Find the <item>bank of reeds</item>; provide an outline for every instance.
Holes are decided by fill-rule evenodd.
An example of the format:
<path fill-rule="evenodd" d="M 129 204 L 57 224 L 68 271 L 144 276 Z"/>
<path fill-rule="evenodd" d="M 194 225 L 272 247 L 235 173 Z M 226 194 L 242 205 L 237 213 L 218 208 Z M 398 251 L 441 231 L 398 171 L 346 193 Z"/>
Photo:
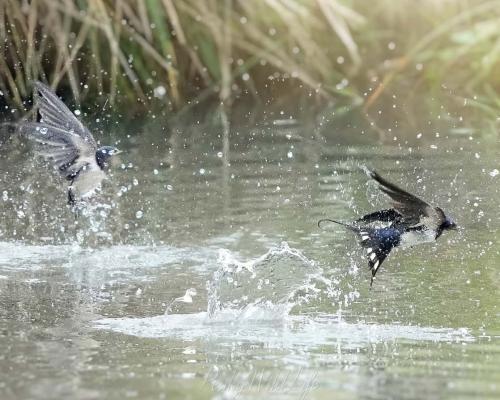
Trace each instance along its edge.
<path fill-rule="evenodd" d="M 391 102 L 396 94 L 403 104 L 421 103 L 421 93 L 432 99 L 446 97 L 456 103 L 465 102 L 496 121 L 500 104 L 500 1 L 448 0 L 412 0 L 368 2 L 364 0 L 3 0 L 0 4 L 0 87 L 4 103 L 20 108 L 31 93 L 30 81 L 37 79 L 70 89 L 76 101 L 91 103 L 100 94 L 104 94 L 111 105 L 117 102 L 128 107 L 144 108 L 153 103 L 176 110 L 201 101 L 231 102 L 242 98 L 268 104 L 283 98 L 290 100 L 290 93 L 310 99 L 310 103 L 360 107 L 368 116 L 378 103 Z"/>

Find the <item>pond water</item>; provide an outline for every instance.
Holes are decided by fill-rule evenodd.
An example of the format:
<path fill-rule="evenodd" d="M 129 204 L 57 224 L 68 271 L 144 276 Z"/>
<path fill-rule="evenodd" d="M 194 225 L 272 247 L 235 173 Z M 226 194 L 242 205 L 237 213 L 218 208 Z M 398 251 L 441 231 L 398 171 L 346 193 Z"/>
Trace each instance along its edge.
<path fill-rule="evenodd" d="M 99 197 L 76 217 L 65 204 L 66 196 L 60 180 L 14 140 L 1 149 L 0 250 L 0 399 L 129 399 L 260 399 L 266 397 L 284 399 L 459 399 L 500 397 L 499 227 L 500 223 L 498 144 L 465 136 L 428 134 L 383 145 L 357 143 L 344 135 L 342 145 L 311 134 L 307 127 L 298 125 L 231 130 L 225 147 L 218 127 L 188 135 L 181 128 L 165 139 L 163 130 L 153 126 L 138 127 L 118 145 L 125 150 Z M 346 221 L 385 205 L 385 200 L 360 169 L 361 164 L 371 166 L 385 176 L 446 210 L 461 227 L 458 232 L 447 232 L 435 243 L 395 252 L 385 261 L 370 291 L 370 272 L 353 236 L 338 226 L 322 232 L 317 226 L 319 218 L 330 217 Z"/>

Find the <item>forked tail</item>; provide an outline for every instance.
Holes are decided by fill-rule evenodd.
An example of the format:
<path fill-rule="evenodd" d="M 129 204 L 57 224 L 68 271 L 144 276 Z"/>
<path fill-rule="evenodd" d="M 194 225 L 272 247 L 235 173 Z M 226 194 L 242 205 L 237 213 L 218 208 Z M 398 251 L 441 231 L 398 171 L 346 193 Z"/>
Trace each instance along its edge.
<path fill-rule="evenodd" d="M 318 226 L 321 230 L 324 223 L 328 223 L 328 222 L 337 224 L 343 226 L 352 231 L 356 233 L 358 233 L 360 229 L 352 225 L 338 221 L 331 219 L 322 219 L 318 221 Z"/>
<path fill-rule="evenodd" d="M 375 276 L 382 263 L 389 254 L 393 247 L 397 246 L 399 244 L 400 236 L 398 231 L 393 228 L 388 228 L 376 229 L 369 227 L 359 227 L 331 219 L 322 219 L 318 222 L 318 226 L 321 230 L 323 223 L 333 223 L 341 225 L 354 232 L 358 238 L 360 244 L 365 250 L 369 268 L 372 274 L 370 285 L 370 288 L 372 286 Z"/>

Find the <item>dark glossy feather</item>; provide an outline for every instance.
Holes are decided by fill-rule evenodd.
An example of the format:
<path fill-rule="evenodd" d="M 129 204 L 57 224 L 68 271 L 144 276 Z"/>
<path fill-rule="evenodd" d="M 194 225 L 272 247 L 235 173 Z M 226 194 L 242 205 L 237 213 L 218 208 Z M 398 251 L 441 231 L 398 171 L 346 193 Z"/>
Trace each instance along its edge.
<path fill-rule="evenodd" d="M 391 227 L 383 228 L 374 228 L 366 226 L 361 227 L 354 225 L 330 219 L 323 219 L 318 222 L 318 227 L 321 228 L 324 223 L 333 223 L 341 225 L 354 232 L 358 238 L 359 242 L 362 247 L 366 249 L 366 254 L 369 268 L 372 274 L 371 282 L 370 286 L 372 286 L 374 278 L 381 266 L 383 262 L 391 252 L 391 250 L 399 244 L 401 232 L 399 229 Z"/>
<path fill-rule="evenodd" d="M 358 225 L 359 223 L 366 224 L 375 222 L 379 222 L 396 223 L 402 219 L 402 215 L 393 209 L 385 209 L 387 210 L 382 210 L 371 213 L 363 216 L 355 221 Z"/>
<path fill-rule="evenodd" d="M 377 229 L 373 228 L 364 227 L 359 229 L 358 234 L 360 240 L 360 244 L 366 249 L 369 267 L 372 273 L 372 276 L 370 286 L 372 285 L 375 276 L 382 264 L 393 248 L 399 244 L 401 231 L 395 228 L 390 227 Z"/>
<path fill-rule="evenodd" d="M 392 206 L 403 218 L 402 222 L 409 226 L 414 226 L 420 224 L 424 224 L 433 229 L 437 228 L 443 221 L 444 213 L 438 209 L 433 207 L 423 200 L 412 194 L 402 189 L 383 178 L 375 171 L 365 168 L 365 173 L 377 182 L 379 189 L 390 197 Z"/>

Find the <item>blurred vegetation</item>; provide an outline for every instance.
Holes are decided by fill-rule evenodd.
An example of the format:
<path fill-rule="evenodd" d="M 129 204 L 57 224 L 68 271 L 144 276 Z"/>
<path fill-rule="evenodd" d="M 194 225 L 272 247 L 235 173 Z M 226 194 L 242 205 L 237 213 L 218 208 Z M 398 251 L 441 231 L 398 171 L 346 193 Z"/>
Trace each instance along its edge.
<path fill-rule="evenodd" d="M 24 109 L 32 91 L 31 80 L 38 79 L 72 93 L 76 103 L 95 104 L 97 99 L 105 99 L 107 104 L 139 113 L 156 108 L 177 112 L 202 104 L 251 104 L 262 109 L 273 107 L 294 111 L 308 109 L 323 110 L 323 115 L 340 115 L 347 110 L 359 110 L 375 128 L 381 111 L 393 108 L 394 117 L 404 115 L 410 120 L 418 109 L 433 109 L 438 113 L 444 103 L 457 110 L 446 114 L 460 122 L 464 106 L 496 132 L 500 107 L 500 1 L 450 0 L 384 0 L 373 2 L 362 0 L 46 0 L 3 0 L 0 4 L 0 77 L 1 103 L 8 108 Z"/>

